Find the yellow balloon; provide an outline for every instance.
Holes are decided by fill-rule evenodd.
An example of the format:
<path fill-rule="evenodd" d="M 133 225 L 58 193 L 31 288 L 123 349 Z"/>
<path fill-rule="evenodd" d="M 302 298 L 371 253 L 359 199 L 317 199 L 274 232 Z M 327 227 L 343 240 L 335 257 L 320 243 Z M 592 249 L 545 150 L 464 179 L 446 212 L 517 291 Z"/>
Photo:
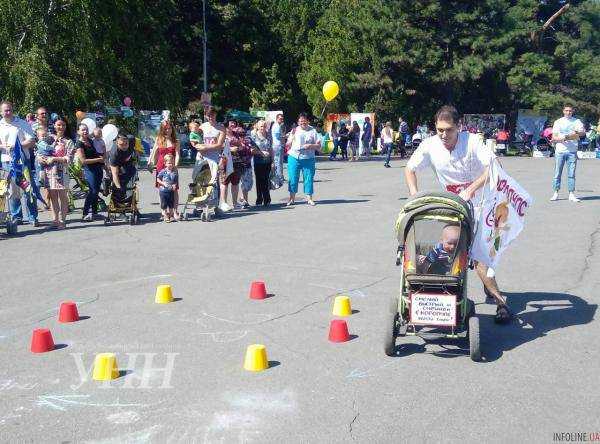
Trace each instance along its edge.
<path fill-rule="evenodd" d="M 327 81 L 323 86 L 323 95 L 326 101 L 330 101 L 334 99 L 339 93 L 339 88 L 338 84 L 334 81 Z"/>

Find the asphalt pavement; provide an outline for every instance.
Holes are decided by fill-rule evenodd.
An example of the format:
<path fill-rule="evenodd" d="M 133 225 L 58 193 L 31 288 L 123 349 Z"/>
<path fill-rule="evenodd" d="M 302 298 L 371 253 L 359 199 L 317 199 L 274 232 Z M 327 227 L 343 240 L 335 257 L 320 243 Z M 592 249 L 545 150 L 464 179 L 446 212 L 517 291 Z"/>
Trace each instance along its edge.
<path fill-rule="evenodd" d="M 167 224 L 159 222 L 158 196 L 149 173 L 141 172 L 142 223 L 135 227 L 122 222 L 106 227 L 102 221 L 79 223 L 80 210 L 73 214 L 67 230 L 55 232 L 47 230 L 48 212 L 42 213 L 42 227 L 21 226 L 17 238 L 0 237 L 3 276 L 0 294 L 0 442 L 192 443 L 267 442 L 280 443 L 411 442 L 553 442 L 555 432 L 600 432 L 599 348 L 600 328 L 596 315 L 600 294 L 600 160 L 580 161 L 576 177 L 580 204 L 567 201 L 565 191 L 558 202 L 550 202 L 553 159 L 505 158 L 503 166 L 535 198 L 521 236 L 508 248 L 496 273 L 516 318 L 509 326 L 493 324 L 494 306 L 487 304 L 476 275 L 470 271 L 469 293 L 481 318 L 483 362 L 471 362 L 465 341 L 447 340 L 428 342 L 418 337 L 403 338 L 396 357 L 385 356 L 380 331 L 389 295 L 398 291 L 394 221 L 408 194 L 403 177 L 405 161 L 397 160 L 386 170 L 381 159 L 354 163 L 322 161 L 317 164 L 314 208 L 305 204 L 300 193 L 298 205 L 285 208 L 286 190 L 274 191 L 271 208 L 251 208 L 208 223 L 197 220 Z M 333 302 L 336 295 L 349 295 L 354 313 L 346 318 L 352 341 L 336 344 L 327 340 Z M 115 352 L 121 377 L 107 383 L 91 380 L 91 368 L 96 353 Z M 247 345 L 265 344 L 271 366 L 255 374 L 242 369 Z M 34 328 L 49 328 L 58 347 L 49 353 L 33 354 L 28 350 Z M 76 300 L 82 320 L 64 325 L 57 321 L 57 307 L 64 300 Z M 162 305 L 153 303 L 158 284 L 171 284 L 176 302 Z M 247 297 L 252 280 L 263 280 L 271 297 L 257 302 Z M 420 179 L 421 189 L 438 189 L 429 170 Z M 182 185 L 189 179 L 190 169 L 181 169 Z"/>

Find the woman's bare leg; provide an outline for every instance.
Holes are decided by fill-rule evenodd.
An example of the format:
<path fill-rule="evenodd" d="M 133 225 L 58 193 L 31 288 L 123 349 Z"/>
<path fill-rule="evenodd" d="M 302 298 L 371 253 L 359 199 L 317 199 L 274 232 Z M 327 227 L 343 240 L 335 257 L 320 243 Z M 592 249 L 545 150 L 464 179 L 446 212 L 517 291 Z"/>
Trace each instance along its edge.
<path fill-rule="evenodd" d="M 58 192 L 58 196 L 60 204 L 60 222 L 61 226 L 65 226 L 68 213 L 69 209 L 69 206 L 67 190 L 63 190 L 59 190 Z"/>
<path fill-rule="evenodd" d="M 58 191 L 56 190 L 47 190 L 47 197 L 49 197 L 50 205 L 53 214 L 55 226 L 60 224 L 59 214 L 60 206 L 59 208 Z"/>

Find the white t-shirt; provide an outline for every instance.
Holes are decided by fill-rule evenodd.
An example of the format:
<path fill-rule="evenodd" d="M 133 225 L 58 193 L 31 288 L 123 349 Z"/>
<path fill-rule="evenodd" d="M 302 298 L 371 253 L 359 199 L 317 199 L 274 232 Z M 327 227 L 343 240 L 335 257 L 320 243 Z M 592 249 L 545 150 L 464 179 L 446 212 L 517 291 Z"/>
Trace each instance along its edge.
<path fill-rule="evenodd" d="M 477 135 L 466 132 L 460 132 L 455 148 L 451 151 L 445 148 L 439 136 L 435 135 L 424 140 L 415 151 L 407 163 L 406 168 L 413 171 L 422 170 L 428 166 L 432 168 L 443 188 L 447 191 L 458 194 L 480 177 L 495 157 L 493 153 Z M 481 198 L 481 188 L 473 198 L 473 204 L 478 205 Z"/>
<path fill-rule="evenodd" d="M 10 123 L 6 122 L 4 118 L 0 120 L 0 139 L 4 145 L 9 145 L 11 149 L 15 147 L 17 136 L 22 144 L 34 138 L 33 136 L 31 128 L 27 122 L 15 116 Z M 10 162 L 12 159 L 12 152 L 4 148 L 0 148 L 0 157 L 2 162 Z M 29 149 L 23 150 L 23 155 L 25 158 L 29 158 Z"/>
<path fill-rule="evenodd" d="M 563 117 L 554 122 L 553 127 L 552 134 L 562 137 L 578 132 L 584 131 L 584 127 L 581 121 L 573 117 L 569 118 Z M 563 142 L 556 142 L 555 149 L 555 153 L 569 152 L 573 153 L 577 153 L 578 144 L 578 140 L 567 140 Z"/>
<path fill-rule="evenodd" d="M 393 143 L 393 134 L 391 128 L 385 127 L 381 130 L 382 143 L 385 143 L 383 144 Z"/>
<path fill-rule="evenodd" d="M 303 149 L 302 146 L 309 144 L 320 144 L 320 140 L 316 130 L 312 127 L 308 126 L 306 130 L 303 129 L 299 126 L 297 126 L 290 137 L 293 137 L 291 147 L 287 154 L 297 159 L 307 159 L 315 157 L 315 149 Z"/>
<path fill-rule="evenodd" d="M 220 133 L 225 131 L 222 127 L 216 128 L 208 122 L 204 122 L 201 126 L 201 128 L 203 135 L 203 144 L 213 144 L 217 143 Z M 196 156 L 196 160 L 200 161 L 204 158 L 209 159 L 215 162 L 219 162 L 219 160 L 221 153 L 219 150 L 212 150 L 207 152 L 202 153 L 198 151 Z"/>

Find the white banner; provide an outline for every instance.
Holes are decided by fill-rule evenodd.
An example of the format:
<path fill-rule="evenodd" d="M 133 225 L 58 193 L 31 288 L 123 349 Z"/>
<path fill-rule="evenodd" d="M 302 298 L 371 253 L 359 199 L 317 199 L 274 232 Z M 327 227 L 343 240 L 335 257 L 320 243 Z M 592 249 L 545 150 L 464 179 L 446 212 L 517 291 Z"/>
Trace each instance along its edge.
<path fill-rule="evenodd" d="M 480 214 L 475 237 L 471 250 L 471 258 L 481 262 L 492 268 L 496 268 L 502 253 L 513 240 L 519 235 L 523 228 L 525 216 L 533 201 L 530 195 L 510 176 L 502 168 L 495 160 L 490 166 L 489 182 L 485 186 L 484 194 L 485 198 Z"/>

